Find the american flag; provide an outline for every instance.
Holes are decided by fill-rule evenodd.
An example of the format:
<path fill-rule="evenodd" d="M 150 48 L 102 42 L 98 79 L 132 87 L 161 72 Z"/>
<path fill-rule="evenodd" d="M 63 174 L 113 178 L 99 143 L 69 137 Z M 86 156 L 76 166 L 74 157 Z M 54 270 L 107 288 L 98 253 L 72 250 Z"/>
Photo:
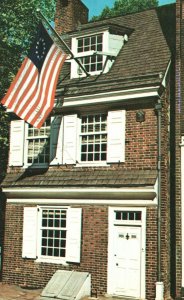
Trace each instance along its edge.
<path fill-rule="evenodd" d="M 34 43 L 33 43 L 27 56 L 24 60 L 19 70 L 1 103 L 15 113 L 19 117 L 35 127 L 40 128 L 50 113 L 54 105 L 55 92 L 59 74 L 67 55 L 55 44 L 42 24 L 40 22 L 38 29 L 38 34 Z"/>

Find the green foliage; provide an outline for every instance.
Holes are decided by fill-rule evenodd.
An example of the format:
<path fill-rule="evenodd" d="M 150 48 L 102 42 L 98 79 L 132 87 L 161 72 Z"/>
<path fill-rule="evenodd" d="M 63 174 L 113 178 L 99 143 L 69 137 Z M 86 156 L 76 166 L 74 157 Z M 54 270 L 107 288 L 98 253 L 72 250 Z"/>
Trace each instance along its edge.
<path fill-rule="evenodd" d="M 152 8 L 158 6 L 158 0 L 116 0 L 113 7 L 111 8 L 110 9 L 107 5 L 103 10 L 102 12 L 99 16 L 95 16 L 91 19 L 94 21 L 112 17 L 116 16 L 123 15 L 130 13 L 138 12 L 147 9 Z"/>
<path fill-rule="evenodd" d="M 1 0 L 0 19 L 0 78 L 1 76 L 0 85 L 0 100 L 5 95 L 8 88 L 21 65 L 22 60 L 24 59 L 31 43 L 35 37 L 39 20 L 36 10 L 40 9 L 50 22 L 54 19 L 55 7 L 55 0 Z M 9 117 L 2 105 L 0 107 L 0 149 L 1 153 L 0 160 L 0 181 L 6 169 L 8 146 Z"/>

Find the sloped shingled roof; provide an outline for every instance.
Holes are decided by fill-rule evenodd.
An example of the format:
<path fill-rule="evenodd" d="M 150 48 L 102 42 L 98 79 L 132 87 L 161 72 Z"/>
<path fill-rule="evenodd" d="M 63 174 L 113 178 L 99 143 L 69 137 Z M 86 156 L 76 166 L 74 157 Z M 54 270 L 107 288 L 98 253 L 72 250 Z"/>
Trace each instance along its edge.
<path fill-rule="evenodd" d="M 148 186 L 154 186 L 157 176 L 157 170 L 125 170 L 120 168 L 119 170 L 115 169 L 98 169 L 88 170 L 80 168 L 70 169 L 71 170 L 65 169 L 50 169 L 46 170 L 30 169 L 24 171 L 26 172 L 11 173 L 7 174 L 6 177 L 2 183 L 2 187 L 6 188 L 7 187 L 58 187 L 62 188 L 71 187 L 125 187 Z"/>
<path fill-rule="evenodd" d="M 130 35 L 129 40 L 121 49 L 113 65 L 108 73 L 97 76 L 90 76 L 86 78 L 75 79 L 69 80 L 69 67 L 65 66 L 61 75 L 62 82 L 58 85 L 58 94 L 62 93 L 66 96 L 90 94 L 94 92 L 96 93 L 110 90 L 126 88 L 133 85 L 141 85 L 160 84 L 162 79 L 160 75 L 161 73 L 164 75 L 171 57 L 172 47 L 170 40 L 174 38 L 174 23 L 172 24 L 175 9 L 175 5 L 168 5 L 166 6 L 141 12 L 113 18 L 92 23 L 88 23 L 80 26 L 79 30 L 71 33 L 70 37 L 79 33 L 81 34 L 87 30 L 91 31 L 93 27 L 95 32 L 95 27 L 111 23 L 120 26 L 131 28 L 133 31 Z"/>

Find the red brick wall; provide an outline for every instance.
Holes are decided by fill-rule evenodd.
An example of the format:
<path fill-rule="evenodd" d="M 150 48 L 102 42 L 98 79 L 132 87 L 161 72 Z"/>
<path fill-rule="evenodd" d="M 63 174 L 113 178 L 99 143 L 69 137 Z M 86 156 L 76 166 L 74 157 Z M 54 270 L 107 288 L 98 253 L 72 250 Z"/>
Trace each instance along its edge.
<path fill-rule="evenodd" d="M 143 168 L 155 169 L 157 160 L 157 118 L 155 113 L 154 108 L 144 108 L 143 110 L 145 113 L 145 121 L 141 123 L 136 121 L 136 112 L 141 109 L 131 109 L 126 112 L 126 134 L 125 163 L 121 164 L 126 168 Z"/>
<path fill-rule="evenodd" d="M 157 118 L 154 107 L 154 103 L 152 103 L 150 107 L 145 106 L 143 107 L 127 109 L 126 114 L 126 125 L 125 148 L 125 162 L 120 163 L 118 166 L 119 167 L 127 169 L 157 169 Z M 136 113 L 142 109 L 145 113 L 145 122 L 140 123 L 136 121 Z M 14 173 L 22 169 L 19 167 L 9 167 L 7 172 Z M 111 167 L 116 168 L 118 164 L 112 164 Z M 58 166 L 55 168 L 62 168 L 67 166 Z M 73 168 L 73 166 L 68 165 L 67 168 Z M 125 107 L 121 109 L 126 109 Z M 24 169 L 21 170 L 24 171 Z"/>
<path fill-rule="evenodd" d="M 83 229 L 82 234 L 82 256 L 80 264 L 70 264 L 69 268 L 63 267 L 61 265 L 53 264 L 35 263 L 33 259 L 22 259 L 21 255 L 22 249 L 23 212 L 23 206 L 19 205 L 14 205 L 8 204 L 6 214 L 6 233 L 5 248 L 3 270 L 3 282 L 24 286 L 37 287 L 44 287 L 55 271 L 59 269 L 68 269 L 89 272 L 92 276 L 92 289 L 93 293 L 99 295 L 107 292 L 107 254 L 108 240 L 108 206 L 98 206 L 98 207 L 90 205 L 82 206 L 83 219 L 82 224 Z M 147 208 L 147 223 L 146 228 L 147 232 L 146 251 L 146 298 L 150 300 L 155 298 L 155 294 L 156 271 L 157 267 L 156 261 L 157 253 L 157 226 L 156 222 L 157 208 Z"/>
<path fill-rule="evenodd" d="M 74 30 L 76 29 L 78 25 L 83 24 L 88 22 L 88 10 L 86 6 L 79 0 L 57 0 L 56 6 L 55 21 L 55 28 L 56 30 L 59 34 Z"/>
<path fill-rule="evenodd" d="M 162 141 L 161 146 L 161 200 L 160 198 L 161 206 L 161 279 L 164 283 L 165 295 L 165 299 L 170 299 L 170 280 L 171 282 L 170 275 L 170 171 L 170 151 L 169 149 L 170 145 L 169 141 L 170 127 L 170 118 L 169 114 L 170 102 L 170 86 L 169 83 L 165 93 L 162 98 L 162 133 L 161 137 Z"/>
<path fill-rule="evenodd" d="M 4 252 L 3 275 L 3 281 L 9 283 L 14 283 L 20 285 L 36 287 L 44 287 L 54 272 L 58 269 L 65 269 L 60 265 L 54 264 L 34 263 L 34 260 L 30 259 L 22 259 L 21 255 L 22 251 L 23 212 L 23 206 L 19 205 L 12 205 L 8 204 L 6 212 L 6 235 Z M 66 269 L 76 270 L 89 272 L 92 276 L 92 290 L 100 294 L 106 292 L 107 286 L 107 248 L 108 226 L 108 208 L 103 206 L 96 207 L 92 206 L 83 206 L 82 243 L 82 252 L 80 265 L 76 264 L 71 264 Z"/>
<path fill-rule="evenodd" d="M 8 204 L 6 212 L 6 234 L 4 254 L 3 273 L 3 281 L 5 282 L 31 286 L 42 287 L 46 284 L 52 275 L 58 269 L 62 269 L 61 265 L 38 263 L 34 263 L 34 260 L 26 259 L 21 259 L 22 243 L 23 207 L 19 205 L 12 205 Z M 81 271 L 86 271 L 92 273 L 92 290 L 98 294 L 106 293 L 107 289 L 107 256 L 108 234 L 108 208 L 104 206 L 95 207 L 86 205 L 83 209 L 82 251 L 82 257 L 80 265 L 75 264 L 71 264 L 69 268 Z M 118 166 L 113 164 L 112 168 L 151 169 L 157 169 L 157 116 L 155 112 L 155 102 L 148 105 L 141 105 L 127 108 L 126 117 L 126 161 Z M 162 246 L 161 253 L 162 263 L 161 268 L 166 297 L 165 299 L 169 299 L 170 289 L 170 260 L 169 256 L 170 232 L 170 221 L 169 174 L 169 159 L 168 155 L 169 143 L 169 134 L 168 129 L 169 121 L 168 117 L 169 99 L 169 92 L 166 92 L 162 98 L 163 107 L 162 110 L 162 191 L 161 195 L 162 207 L 162 227 L 161 242 Z M 147 232 L 146 241 L 146 294 L 147 299 L 151 300 L 155 298 L 155 284 L 157 280 L 157 208 L 147 208 L 147 221 L 146 228 Z M 136 112 L 141 109 L 145 111 L 145 122 L 140 123 L 136 121 Z"/>
<path fill-rule="evenodd" d="M 148 208 L 147 211 L 146 228 L 147 228 L 146 232 L 147 236 L 146 241 L 146 299 L 155 299 L 155 284 L 157 280 L 157 208 Z"/>
<path fill-rule="evenodd" d="M 176 89 L 174 113 L 175 113 L 175 140 L 172 141 L 175 143 L 175 169 L 173 170 L 175 173 L 174 179 L 175 183 L 175 192 L 176 190 L 175 199 L 175 223 L 176 221 L 175 234 L 176 235 L 175 242 L 176 246 L 174 250 L 175 250 L 175 256 L 176 278 L 176 297 L 179 297 L 181 294 L 181 274 L 182 270 L 181 249 L 181 191 L 181 170 L 180 166 L 181 160 L 180 161 L 181 155 L 179 143 L 180 144 L 181 123 L 180 125 L 181 115 L 180 116 L 181 108 L 181 58 L 181 51 L 180 53 L 181 47 L 181 26 L 180 28 L 181 20 L 181 6 L 182 0 L 178 0 L 180 1 L 176 1 Z"/>

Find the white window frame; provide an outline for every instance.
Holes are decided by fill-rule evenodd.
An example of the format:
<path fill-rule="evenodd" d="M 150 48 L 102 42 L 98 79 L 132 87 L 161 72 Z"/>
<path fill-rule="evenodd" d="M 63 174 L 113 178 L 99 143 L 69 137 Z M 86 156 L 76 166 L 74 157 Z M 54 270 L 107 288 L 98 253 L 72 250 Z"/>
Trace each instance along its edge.
<path fill-rule="evenodd" d="M 97 54 L 97 52 L 103 52 L 103 34 L 101 33 L 96 33 L 88 36 L 84 36 L 79 38 L 77 38 L 77 59 L 78 57 L 81 61 L 81 63 L 89 74 L 99 74 L 103 69 L 104 61 L 104 57 L 102 54 Z M 89 38 L 90 42 L 91 41 L 93 37 L 97 40 L 97 37 L 100 36 L 102 40 L 101 46 L 100 48 L 102 49 L 91 50 L 78 52 L 78 48 L 79 48 L 78 44 L 79 40 Z M 84 62 L 86 58 L 92 59 L 93 55 L 97 58 L 98 55 L 100 55 L 101 56 L 100 61 L 99 63 L 102 65 L 100 69 L 98 71 L 97 67 L 98 65 L 97 61 L 94 65 L 95 67 L 95 70 L 94 71 L 90 70 L 92 67 L 92 63 L 88 63 L 89 69 L 85 67 L 85 63 Z M 78 69 L 81 75 L 83 74 L 83 72 L 80 68 Z M 95 43 L 95 48 L 98 48 L 99 43 Z M 89 46 L 91 46 L 91 43 L 89 43 Z"/>
<path fill-rule="evenodd" d="M 107 29 L 103 31 L 98 31 L 92 34 L 86 34 L 75 37 L 72 38 L 72 44 L 71 42 L 72 51 L 75 57 L 79 59 L 82 57 L 85 57 L 90 56 L 96 53 L 97 54 L 102 55 L 102 70 L 99 70 L 88 72 L 91 75 L 98 75 L 102 73 L 107 73 L 111 67 L 114 61 L 120 50 L 124 44 L 125 41 L 127 41 L 127 34 L 123 35 L 119 34 L 120 35 L 110 33 Z M 77 49 L 78 43 L 78 39 L 93 36 L 101 34 L 102 34 L 102 51 L 96 51 L 92 50 L 90 51 L 80 52 L 78 53 Z M 78 73 L 79 67 L 77 63 L 74 59 L 71 60 L 67 60 L 72 63 L 71 64 L 71 78 L 74 78 L 83 77 L 87 75 L 82 71 Z"/>
<path fill-rule="evenodd" d="M 106 160 L 102 161 L 81 161 L 81 146 L 80 142 L 81 132 L 81 118 L 82 116 L 91 115 L 97 115 L 97 113 L 82 114 L 79 118 L 79 122 L 78 131 L 77 136 L 78 134 L 77 161 L 76 167 L 87 166 L 107 166 L 107 167 L 112 163 L 124 162 L 125 160 L 125 132 L 126 114 L 125 110 L 119 110 L 117 111 L 110 111 L 106 112 L 107 116 L 107 155 Z M 122 138 L 121 143 L 119 147 L 121 148 L 121 152 L 120 159 L 118 160 L 109 153 L 111 151 L 110 148 L 115 149 L 113 148 L 114 144 L 116 148 L 117 145 L 118 135 L 121 135 Z M 114 141 L 111 137 L 111 144 L 109 141 L 110 141 L 110 136 L 112 136 L 112 132 L 111 132 L 110 128 L 114 129 L 113 125 L 109 125 L 110 120 L 112 124 L 112 118 L 115 125 L 119 123 L 117 122 L 122 122 L 121 124 L 122 128 L 122 132 L 117 131 L 115 136 L 113 133 L 114 139 Z M 117 121 L 115 117 L 118 112 Z M 105 113 L 101 112 L 103 113 L 98 113 L 101 114 L 106 114 Z"/>
<path fill-rule="evenodd" d="M 107 150 L 108 152 L 107 145 L 107 141 L 106 144 L 106 160 L 86 161 L 82 161 L 81 158 L 81 142 L 82 136 L 85 136 L 85 133 L 83 133 L 81 132 L 82 122 L 82 117 L 87 117 L 91 115 L 92 116 L 102 115 L 106 115 L 106 127 L 108 127 L 108 113 L 89 113 L 90 114 L 85 114 L 80 116 L 80 123 L 78 135 L 79 139 L 79 145 L 78 150 L 79 148 L 78 160 L 80 165 L 107 165 Z M 99 135 L 103 134 L 107 136 L 108 139 L 108 133 L 107 129 L 104 131 L 96 132 L 94 131 L 90 134 L 93 135 Z M 90 135 L 87 131 L 86 136 Z"/>
<path fill-rule="evenodd" d="M 36 262 L 54 263 L 57 264 L 68 265 L 68 263 L 80 263 L 81 241 L 82 219 L 82 209 L 80 208 L 72 208 L 68 206 L 38 206 L 38 221 L 37 242 L 37 257 Z M 40 232 L 42 217 L 41 213 L 42 209 L 62 209 L 67 211 L 66 222 L 66 232 L 67 230 L 66 239 L 66 253 L 65 257 L 56 257 L 42 256 L 40 255 L 41 247 L 41 232 Z M 73 256 L 73 252 L 75 246 L 76 248 L 77 254 Z M 75 223 L 71 223 L 71 216 L 75 221 L 75 214 L 76 216 L 76 221 L 73 222 Z M 77 235 L 76 233 L 77 230 Z"/>
<path fill-rule="evenodd" d="M 103 69 L 107 56 L 106 54 L 114 56 L 115 53 L 109 53 L 109 32 L 107 31 L 100 31 L 93 34 L 86 34 L 81 36 L 75 37 L 72 38 L 72 42 L 71 45 L 72 51 L 75 57 L 80 58 L 80 57 L 91 56 L 94 52 L 95 51 L 78 52 L 77 49 L 78 43 L 78 39 L 88 37 L 95 36 L 101 34 L 102 34 L 102 51 L 99 52 L 102 52 L 102 70 L 96 71 L 89 72 L 90 75 L 98 75 L 102 73 L 102 71 L 105 73 L 109 70 L 110 65 L 112 65 L 112 61 L 111 63 L 106 65 L 104 71 Z M 75 60 L 71 60 L 71 78 L 74 78 L 83 77 L 87 75 L 84 72 L 78 73 L 78 69 L 79 67 Z"/>
<path fill-rule="evenodd" d="M 49 163 L 27 163 L 28 143 L 28 125 L 23 121 L 14 121 L 11 125 L 11 133 L 10 154 L 9 164 L 13 166 L 23 165 L 24 168 L 30 167 L 33 168 L 45 168 L 51 165 L 61 165 L 66 164 L 77 166 L 107 166 L 112 163 L 125 162 L 125 138 L 126 116 L 126 110 L 116 110 L 112 111 L 104 111 L 100 114 L 107 114 L 107 159 L 100 161 L 81 161 L 81 150 L 80 144 L 81 128 L 81 117 L 76 114 L 70 115 L 58 116 L 51 124 L 50 129 L 51 135 L 47 137 L 50 139 L 49 152 Z M 95 112 L 91 113 L 88 112 L 83 115 L 98 115 Z M 20 140 L 17 144 L 16 137 L 17 134 Z M 48 136 L 39 136 L 43 138 Z M 102 134 L 106 134 L 102 130 Z M 96 131 L 94 134 L 98 134 Z M 24 152 L 24 158 L 22 157 Z"/>
<path fill-rule="evenodd" d="M 74 208 L 69 206 L 47 205 L 39 205 L 32 207 L 24 207 L 24 211 L 23 236 L 22 253 L 22 257 L 26 259 L 35 259 L 36 262 L 52 263 L 59 264 L 67 265 L 69 263 L 80 263 L 81 255 L 81 241 L 82 219 L 82 208 Z M 42 237 L 41 233 L 42 221 L 42 209 L 55 210 L 59 209 L 67 211 L 66 220 L 66 234 L 65 257 L 61 257 L 47 256 L 41 255 L 41 249 Z"/>
<path fill-rule="evenodd" d="M 28 135 L 29 126 L 26 122 L 25 125 L 25 143 L 24 160 L 24 167 L 26 168 L 30 166 L 33 168 L 35 167 L 36 168 L 43 168 L 48 166 L 50 162 L 50 134 L 49 136 L 47 135 L 43 135 L 37 136 L 32 138 L 34 140 L 36 140 L 36 138 L 40 138 L 43 139 L 41 138 L 45 139 L 44 138 L 49 140 L 49 146 L 48 144 L 49 150 L 49 159 L 48 163 L 46 162 L 41 163 L 41 162 L 36 163 L 32 162 L 34 163 L 28 163 L 28 154 L 29 140 L 31 140 L 31 136 L 30 138 Z M 51 131 L 51 127 L 50 125 L 50 129 Z"/>
<path fill-rule="evenodd" d="M 63 229 L 67 233 L 68 228 L 67 215 L 68 207 L 53 207 L 45 206 L 41 206 L 39 207 L 38 208 L 38 230 L 37 235 L 38 241 L 37 252 L 37 256 L 40 261 L 47 261 L 51 262 L 60 261 L 66 261 L 66 243 L 65 246 L 65 256 L 60 257 L 58 256 L 41 255 L 42 245 L 42 231 L 44 227 L 42 225 L 42 214 L 43 210 L 62 210 L 66 212 L 66 225 L 65 229 Z M 45 227 L 45 230 L 49 230 L 49 227 Z M 54 230 L 54 226 L 53 228 L 50 228 L 50 230 Z M 57 230 L 61 230 L 61 226 L 60 229 L 57 228 Z M 67 234 L 66 237 L 65 239 L 67 239 Z"/>

